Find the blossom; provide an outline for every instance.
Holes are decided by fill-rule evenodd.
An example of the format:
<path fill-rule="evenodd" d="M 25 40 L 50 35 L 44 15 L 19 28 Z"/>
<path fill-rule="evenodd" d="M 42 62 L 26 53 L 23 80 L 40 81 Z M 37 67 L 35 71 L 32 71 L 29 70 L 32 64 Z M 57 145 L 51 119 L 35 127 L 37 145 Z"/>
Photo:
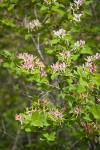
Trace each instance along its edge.
<path fill-rule="evenodd" d="M 88 56 L 85 60 L 88 62 L 92 62 L 96 60 L 99 60 L 100 58 L 100 54 L 98 53 L 96 53 L 96 54 L 92 56 Z"/>
<path fill-rule="evenodd" d="M 40 73 L 42 76 L 46 76 L 47 75 L 45 70 L 43 68 Z"/>
<path fill-rule="evenodd" d="M 64 50 L 59 54 L 61 55 L 63 60 L 66 58 L 70 58 L 71 56 L 71 55 L 70 51 L 66 51 Z"/>
<path fill-rule="evenodd" d="M 73 50 L 76 50 L 76 48 L 83 47 L 85 45 L 85 41 L 81 39 L 81 40 L 74 43 L 74 47 Z"/>
<path fill-rule="evenodd" d="M 45 67 L 44 63 L 38 59 L 36 59 L 35 63 L 40 69 Z"/>
<path fill-rule="evenodd" d="M 81 112 L 81 108 L 78 106 L 76 106 L 76 108 L 75 106 L 73 110 L 74 114 L 79 115 Z"/>
<path fill-rule="evenodd" d="M 52 68 L 54 72 L 56 72 L 60 70 L 60 71 L 64 71 L 66 67 L 66 66 L 65 62 L 60 63 L 56 62 L 56 64 L 52 64 L 51 67 Z"/>
<path fill-rule="evenodd" d="M 74 0 L 74 2 L 77 6 L 77 9 L 79 9 L 79 7 L 83 4 L 84 0 Z"/>
<path fill-rule="evenodd" d="M 84 46 L 85 45 L 85 41 L 83 40 L 78 41 L 80 42 L 80 46 Z"/>
<path fill-rule="evenodd" d="M 33 55 L 26 53 L 20 53 L 18 56 L 19 59 L 23 59 L 25 63 L 26 62 L 28 61 L 32 62 L 33 62 L 33 61 L 36 57 L 34 59 Z"/>
<path fill-rule="evenodd" d="M 89 67 L 91 72 L 97 71 L 96 70 L 97 68 L 95 64 Z"/>
<path fill-rule="evenodd" d="M 36 28 L 34 27 L 39 27 L 37 28 L 41 27 L 41 24 L 39 20 L 37 19 L 33 19 L 35 20 L 29 21 L 31 22 L 25 21 L 25 25 L 24 23 L 25 27 L 28 29 L 28 33 L 30 31 L 32 31 Z"/>
<path fill-rule="evenodd" d="M 34 64 L 30 61 L 26 62 L 22 65 L 23 68 L 28 69 L 33 69 L 34 68 Z"/>
<path fill-rule="evenodd" d="M 33 55 L 26 53 L 20 53 L 18 56 L 18 58 L 23 60 L 25 62 L 22 64 L 22 68 L 29 69 L 33 69 L 34 67 L 34 62 L 33 62 L 36 58 L 37 57 L 33 57 Z"/>
<path fill-rule="evenodd" d="M 83 14 L 78 14 L 74 13 L 74 15 L 73 20 L 77 22 L 78 22 L 82 21 L 80 19 Z"/>
<path fill-rule="evenodd" d="M 65 62 L 63 62 L 59 64 L 59 68 L 61 72 L 62 71 L 65 70 L 66 66 Z"/>
<path fill-rule="evenodd" d="M 62 112 L 57 111 L 59 110 L 54 110 L 50 112 L 52 113 L 51 114 L 57 118 L 62 118 L 63 117 Z"/>
<path fill-rule="evenodd" d="M 51 5 L 53 3 L 57 1 L 58 0 L 52 0 L 51 2 L 48 0 L 44 0 L 44 1 L 47 5 Z"/>
<path fill-rule="evenodd" d="M 25 118 L 20 115 L 16 114 L 15 119 L 16 120 L 20 121 L 21 123 L 22 124 L 25 119 Z"/>
<path fill-rule="evenodd" d="M 57 31 L 54 30 L 53 32 L 55 37 L 56 36 L 60 38 L 64 38 L 66 35 L 66 30 L 65 30 L 61 28 L 62 29 L 60 29 Z"/>
<path fill-rule="evenodd" d="M 58 61 L 56 64 L 52 64 L 51 67 L 53 70 L 55 72 L 59 70 L 59 66 Z"/>

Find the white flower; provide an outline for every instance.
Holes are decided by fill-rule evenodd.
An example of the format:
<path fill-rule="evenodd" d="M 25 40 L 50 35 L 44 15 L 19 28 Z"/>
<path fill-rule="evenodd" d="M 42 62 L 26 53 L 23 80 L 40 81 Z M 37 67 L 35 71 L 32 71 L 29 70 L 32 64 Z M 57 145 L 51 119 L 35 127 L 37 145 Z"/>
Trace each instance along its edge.
<path fill-rule="evenodd" d="M 41 24 L 39 20 L 37 19 L 26 23 L 25 26 L 28 30 L 29 32 L 29 30 L 32 31 L 33 31 L 35 27 L 41 27 Z"/>
<path fill-rule="evenodd" d="M 81 6 L 83 4 L 84 0 L 74 0 L 74 2 L 77 6 L 77 8 L 78 10 L 80 5 Z"/>
<path fill-rule="evenodd" d="M 82 15 L 83 14 L 76 14 L 74 13 L 73 21 L 74 20 L 77 22 L 82 21 L 80 19 Z"/>
<path fill-rule="evenodd" d="M 44 0 L 44 1 L 47 5 L 51 5 L 53 3 L 57 1 L 58 0 L 52 0 L 51 2 L 48 0 Z"/>
<path fill-rule="evenodd" d="M 62 29 L 60 29 L 57 31 L 54 30 L 53 32 L 55 37 L 56 36 L 60 38 L 64 38 L 66 35 L 66 30 L 65 30 L 61 28 Z"/>
<path fill-rule="evenodd" d="M 41 27 L 41 24 L 39 20 L 37 19 L 33 21 L 35 27 Z"/>

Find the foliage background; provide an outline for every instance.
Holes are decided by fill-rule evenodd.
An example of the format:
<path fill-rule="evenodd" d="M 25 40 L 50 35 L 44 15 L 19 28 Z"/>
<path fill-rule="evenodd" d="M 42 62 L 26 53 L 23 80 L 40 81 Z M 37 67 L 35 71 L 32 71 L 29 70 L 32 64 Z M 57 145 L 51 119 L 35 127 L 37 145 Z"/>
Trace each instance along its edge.
<path fill-rule="evenodd" d="M 41 142 L 38 138 L 38 133 L 27 133 L 20 129 L 20 125 L 15 121 L 15 114 L 23 112 L 26 106 L 30 106 L 31 104 L 30 98 L 35 94 L 39 94 L 39 92 L 34 84 L 35 83 L 27 82 L 26 78 L 24 77 L 17 78 L 13 71 L 11 73 L 10 69 L 0 66 L 0 121 L 0 149 L 5 150 L 23 150 L 34 149 L 38 150 L 53 149 L 63 150 L 72 149 L 82 150 L 87 149 L 100 149 L 100 144 L 95 145 L 94 143 L 86 139 L 81 140 L 77 140 L 77 137 L 80 132 L 76 124 L 76 130 L 68 129 L 58 129 L 59 138 L 54 142 L 43 141 Z M 23 1 L 15 0 L 1 0 L 0 3 L 0 52 L 7 50 L 13 54 L 17 54 L 21 52 L 26 52 L 31 53 L 40 57 L 40 56 L 32 40 L 32 38 L 28 38 L 27 30 L 23 29 L 22 25 L 23 23 L 23 18 L 28 17 L 32 20 L 32 19 L 36 18 L 36 10 L 38 13 L 38 18 L 42 21 L 46 16 L 46 12 L 42 13 L 37 6 L 37 9 L 35 4 L 41 1 L 37 0 L 37 1 L 31 0 L 27 1 L 21 0 Z M 75 39 L 84 39 L 87 41 L 88 45 L 92 50 L 93 55 L 94 53 L 99 52 L 100 46 L 100 4 L 99 0 L 94 0 L 93 2 L 89 1 L 89 5 L 85 6 L 85 11 L 86 15 L 83 19 L 81 23 L 75 26 L 73 26 L 72 31 Z M 42 32 L 43 32 L 39 42 L 43 44 L 41 48 L 42 53 L 46 63 L 48 64 L 57 59 L 53 57 L 49 57 L 44 51 L 45 42 L 49 37 L 49 33 L 52 28 L 51 23 L 54 24 L 54 20 L 51 16 L 51 20 L 48 19 L 49 30 L 47 31 L 45 26 Z M 59 0 L 61 2 L 65 5 L 67 10 L 69 3 L 74 1 L 63 0 L 63 2 Z M 62 20 L 55 25 L 55 29 L 59 27 L 62 22 Z M 82 54 L 76 63 L 82 63 Z M 70 27 L 70 23 L 66 22 L 64 25 L 68 24 L 68 30 Z M 37 34 L 38 30 L 34 35 L 35 38 Z M 61 15 L 60 13 L 57 17 L 59 18 Z M 66 132 L 66 138 L 64 134 L 62 133 Z M 15 66 L 9 66 L 13 68 Z M 61 17 L 63 19 L 67 19 L 65 18 Z M 8 54 L 3 54 L 6 55 Z"/>

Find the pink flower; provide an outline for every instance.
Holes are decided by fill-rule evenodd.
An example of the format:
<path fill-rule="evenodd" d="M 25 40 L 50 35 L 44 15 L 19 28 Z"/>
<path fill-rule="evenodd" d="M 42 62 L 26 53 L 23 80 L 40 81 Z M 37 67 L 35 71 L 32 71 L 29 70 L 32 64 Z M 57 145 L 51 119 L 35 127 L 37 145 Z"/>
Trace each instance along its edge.
<path fill-rule="evenodd" d="M 51 111 L 51 114 L 54 116 L 58 118 L 62 118 L 63 117 L 62 112 L 60 112 L 57 110 L 53 111 Z"/>
<path fill-rule="evenodd" d="M 65 70 L 66 66 L 65 62 L 62 62 L 59 66 L 59 67 L 61 71 Z"/>
<path fill-rule="evenodd" d="M 15 119 L 16 120 L 20 121 L 21 123 L 22 124 L 25 119 L 25 118 L 20 115 L 16 114 Z"/>
<path fill-rule="evenodd" d="M 25 62 L 22 66 L 22 68 L 29 69 L 33 69 L 34 68 L 34 64 L 33 63 L 29 61 L 30 62 Z"/>
<path fill-rule="evenodd" d="M 26 62 L 28 61 L 33 62 L 34 58 L 35 59 L 32 54 L 24 53 L 20 53 L 18 56 L 19 59 L 23 59 L 25 63 Z"/>
<path fill-rule="evenodd" d="M 96 70 L 97 68 L 95 64 L 91 66 L 90 67 L 91 72 L 97 71 Z"/>
<path fill-rule="evenodd" d="M 52 64 L 51 67 L 52 68 L 54 72 L 56 72 L 60 70 L 60 71 L 64 71 L 66 67 L 66 66 L 65 62 L 59 63 L 57 62 L 56 64 Z"/>
<path fill-rule="evenodd" d="M 47 75 L 45 70 L 43 68 L 41 71 L 41 75 L 44 76 L 46 76 Z"/>
<path fill-rule="evenodd" d="M 84 40 L 80 40 L 80 45 L 83 46 L 85 45 L 85 41 Z"/>
<path fill-rule="evenodd" d="M 59 70 L 59 66 L 58 61 L 56 64 L 52 64 L 51 67 L 55 73 L 56 72 Z"/>

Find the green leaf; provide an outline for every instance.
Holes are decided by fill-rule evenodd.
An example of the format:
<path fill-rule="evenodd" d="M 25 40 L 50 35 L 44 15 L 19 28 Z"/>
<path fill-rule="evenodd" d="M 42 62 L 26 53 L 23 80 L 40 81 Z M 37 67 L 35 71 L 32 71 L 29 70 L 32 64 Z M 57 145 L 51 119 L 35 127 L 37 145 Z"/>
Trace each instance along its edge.
<path fill-rule="evenodd" d="M 32 34 L 26 34 L 25 36 L 25 40 L 29 39 L 31 35 Z"/>
<path fill-rule="evenodd" d="M 85 47 L 87 48 L 83 48 L 80 52 L 80 54 L 93 54 L 93 50 L 92 52 L 91 48 L 87 47 L 89 48 Z"/>
<path fill-rule="evenodd" d="M 9 8 L 8 6 L 8 11 L 12 10 L 12 8 L 13 10 L 16 4 L 12 4 L 12 6 L 11 4 Z"/>
<path fill-rule="evenodd" d="M 94 116 L 95 119 L 100 119 L 100 105 L 94 104 L 91 108 L 91 110 L 90 110 Z"/>
<path fill-rule="evenodd" d="M 49 8 L 43 5 L 40 10 L 47 10 Z"/>
<path fill-rule="evenodd" d="M 57 133 L 53 132 L 50 134 L 46 133 L 42 135 L 49 141 L 54 141 L 55 139 L 55 134 Z"/>
<path fill-rule="evenodd" d="M 60 42 L 60 39 L 54 39 L 50 41 L 50 43 L 51 45 L 56 44 Z"/>
<path fill-rule="evenodd" d="M 13 21 L 13 19 L 9 19 L 9 20 L 4 19 L 1 21 L 4 25 L 12 27 L 15 27 L 15 25 Z"/>

